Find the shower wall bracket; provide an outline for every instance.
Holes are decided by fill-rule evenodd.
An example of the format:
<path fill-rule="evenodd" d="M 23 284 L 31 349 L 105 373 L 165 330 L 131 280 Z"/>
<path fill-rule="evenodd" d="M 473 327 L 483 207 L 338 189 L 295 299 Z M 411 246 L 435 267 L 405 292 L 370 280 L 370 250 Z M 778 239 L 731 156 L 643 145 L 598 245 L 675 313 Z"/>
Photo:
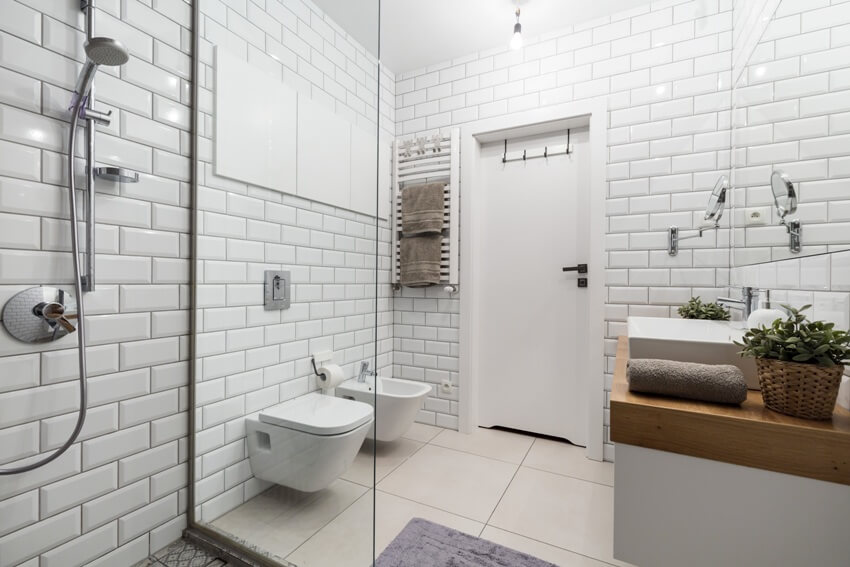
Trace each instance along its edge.
<path fill-rule="evenodd" d="M 94 169 L 95 143 L 97 123 L 95 119 L 85 119 L 85 126 L 86 166 L 85 173 L 86 181 L 85 220 L 86 224 L 85 235 L 86 248 L 85 255 L 84 272 L 81 276 L 81 286 L 83 292 L 91 292 L 95 290 L 95 214 L 95 173 Z M 95 11 L 94 0 L 81 0 L 80 8 L 85 15 L 86 23 L 86 39 L 90 40 L 94 37 L 95 17 Z M 94 85 L 91 86 L 81 115 L 85 116 L 94 111 L 95 97 Z"/>

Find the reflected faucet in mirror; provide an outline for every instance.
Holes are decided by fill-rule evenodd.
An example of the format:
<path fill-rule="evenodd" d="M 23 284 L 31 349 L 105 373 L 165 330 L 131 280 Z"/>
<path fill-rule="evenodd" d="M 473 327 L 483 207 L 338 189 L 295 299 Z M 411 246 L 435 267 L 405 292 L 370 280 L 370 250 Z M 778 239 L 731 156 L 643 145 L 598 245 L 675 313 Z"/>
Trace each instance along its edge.
<path fill-rule="evenodd" d="M 683 237 L 679 235 L 679 228 L 676 226 L 671 226 L 668 230 L 668 254 L 675 257 L 678 253 L 679 241 L 702 237 L 705 231 L 710 230 L 716 230 L 720 228 L 719 224 L 724 212 L 726 200 L 726 194 L 729 188 L 729 181 L 727 176 L 721 175 L 718 179 L 712 192 L 707 205 L 704 216 L 704 220 L 709 221 L 714 221 L 713 225 L 697 228 L 698 234 Z"/>

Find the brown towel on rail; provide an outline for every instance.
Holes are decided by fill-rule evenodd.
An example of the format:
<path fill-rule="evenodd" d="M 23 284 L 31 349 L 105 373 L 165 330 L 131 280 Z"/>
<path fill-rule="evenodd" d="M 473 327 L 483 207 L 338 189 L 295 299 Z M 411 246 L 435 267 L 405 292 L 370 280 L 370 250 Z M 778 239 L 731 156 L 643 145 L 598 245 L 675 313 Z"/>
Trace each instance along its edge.
<path fill-rule="evenodd" d="M 406 187 L 402 190 L 401 201 L 402 232 L 405 236 L 441 232 L 443 227 L 444 205 L 444 183 L 431 183 Z"/>
<path fill-rule="evenodd" d="M 415 237 L 403 237 L 400 241 L 400 257 L 401 285 L 412 287 L 421 287 L 440 283 L 441 248 L 442 240 L 442 234 L 429 234 Z"/>
<path fill-rule="evenodd" d="M 712 365 L 656 359 L 631 359 L 628 365 L 629 391 L 649 393 L 710 402 L 733 404 L 739 404 L 747 399 L 747 386 L 741 370 L 733 365 Z"/>

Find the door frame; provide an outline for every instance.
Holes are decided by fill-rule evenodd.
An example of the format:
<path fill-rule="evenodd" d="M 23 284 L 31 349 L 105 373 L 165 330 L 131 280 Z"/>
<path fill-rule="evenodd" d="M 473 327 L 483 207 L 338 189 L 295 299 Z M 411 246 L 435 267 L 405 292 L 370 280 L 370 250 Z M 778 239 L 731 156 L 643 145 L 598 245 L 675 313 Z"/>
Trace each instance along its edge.
<path fill-rule="evenodd" d="M 481 144 L 504 138 L 526 136 L 562 131 L 569 127 L 588 127 L 590 158 L 589 184 L 590 222 L 587 296 L 589 312 L 588 333 L 591 338 L 586 373 L 581 377 L 588 404 L 586 457 L 599 461 L 603 460 L 604 390 L 604 335 L 605 273 L 606 255 L 604 250 L 607 146 L 607 96 L 598 99 L 574 102 L 472 122 L 461 127 L 461 173 L 460 272 L 462 283 L 460 298 L 459 368 L 462 381 L 459 393 L 459 431 L 470 434 L 478 425 L 478 412 L 480 376 L 477 361 L 480 350 L 478 333 L 473 332 L 473 323 L 477 321 L 480 310 L 480 287 L 485 284 L 479 277 L 480 259 L 474 252 L 482 246 L 480 194 Z"/>

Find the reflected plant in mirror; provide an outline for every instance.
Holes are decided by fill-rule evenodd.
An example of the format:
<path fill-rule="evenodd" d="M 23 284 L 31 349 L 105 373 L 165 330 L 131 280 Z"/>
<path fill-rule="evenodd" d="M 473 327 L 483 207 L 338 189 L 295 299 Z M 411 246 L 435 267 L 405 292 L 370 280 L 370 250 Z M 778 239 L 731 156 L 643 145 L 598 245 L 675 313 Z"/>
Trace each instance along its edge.
<path fill-rule="evenodd" d="M 716 320 L 728 321 L 730 318 L 730 312 L 724 307 L 717 303 L 703 303 L 699 297 L 692 297 L 686 304 L 679 307 L 678 313 L 682 318 L 687 319 Z"/>

